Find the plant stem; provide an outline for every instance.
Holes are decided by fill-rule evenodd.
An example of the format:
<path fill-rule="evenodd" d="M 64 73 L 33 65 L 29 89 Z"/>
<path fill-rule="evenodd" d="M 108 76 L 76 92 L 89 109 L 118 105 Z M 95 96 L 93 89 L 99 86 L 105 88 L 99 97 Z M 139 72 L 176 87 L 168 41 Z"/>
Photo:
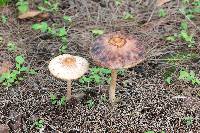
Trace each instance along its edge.
<path fill-rule="evenodd" d="M 72 94 L 71 89 L 71 80 L 67 80 L 67 98 L 70 99 L 72 95 L 71 92 Z"/>
<path fill-rule="evenodd" d="M 110 70 L 113 71 L 111 73 L 111 77 L 112 79 L 111 80 L 109 92 L 109 101 L 113 104 L 115 101 L 115 90 L 116 86 L 117 74 L 117 70 L 115 69 Z"/>

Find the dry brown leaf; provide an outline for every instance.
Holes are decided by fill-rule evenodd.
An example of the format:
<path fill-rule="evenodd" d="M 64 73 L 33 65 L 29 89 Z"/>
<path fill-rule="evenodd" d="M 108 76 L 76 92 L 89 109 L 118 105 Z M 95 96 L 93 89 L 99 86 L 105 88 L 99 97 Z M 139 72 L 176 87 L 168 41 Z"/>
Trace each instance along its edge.
<path fill-rule="evenodd" d="M 156 4 L 157 6 L 161 6 L 166 3 L 172 0 L 157 0 Z"/>
<path fill-rule="evenodd" d="M 6 61 L 2 63 L 0 63 L 0 75 L 4 73 L 9 71 L 9 70 L 12 66 L 11 62 L 7 61 Z"/>
<path fill-rule="evenodd" d="M 32 18 L 39 15 L 40 14 L 42 13 L 40 11 L 32 10 L 30 11 L 29 11 L 18 16 L 19 19 L 23 19 Z"/>

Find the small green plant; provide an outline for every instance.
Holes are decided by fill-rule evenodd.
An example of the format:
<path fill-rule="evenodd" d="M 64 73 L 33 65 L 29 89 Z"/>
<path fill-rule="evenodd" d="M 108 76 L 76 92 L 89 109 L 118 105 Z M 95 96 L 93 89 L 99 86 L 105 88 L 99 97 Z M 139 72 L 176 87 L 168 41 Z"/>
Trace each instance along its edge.
<path fill-rule="evenodd" d="M 91 31 L 94 36 L 96 36 L 104 34 L 104 30 L 98 29 L 95 29 L 91 30 Z"/>
<path fill-rule="evenodd" d="M 193 47 L 195 42 L 194 40 L 194 36 L 192 34 L 190 35 L 187 31 L 183 30 L 182 30 L 179 35 L 179 37 L 183 40 L 188 43 L 188 47 Z"/>
<path fill-rule="evenodd" d="M 187 22 L 186 21 L 182 21 L 184 22 L 181 22 L 180 26 L 180 30 L 182 30 L 177 34 L 175 34 L 171 36 L 166 37 L 166 40 L 171 42 L 175 42 L 176 38 L 178 38 L 184 41 L 188 44 L 188 47 L 193 47 L 195 43 L 194 36 L 193 35 L 189 33 L 188 26 Z"/>
<path fill-rule="evenodd" d="M 4 6 L 4 5 L 8 4 L 9 0 L 0 0 L 0 6 Z"/>
<path fill-rule="evenodd" d="M 72 21 L 72 20 L 71 16 L 69 16 L 65 15 L 64 17 L 63 15 L 63 19 L 67 22 L 71 23 Z"/>
<path fill-rule="evenodd" d="M 40 22 L 42 23 L 37 23 L 32 25 L 32 28 L 35 30 L 40 30 L 42 32 L 48 33 L 55 37 L 59 37 L 61 39 L 62 43 L 61 47 L 59 49 L 60 53 L 66 53 L 67 51 L 68 38 L 67 40 L 68 36 L 68 30 L 65 29 L 65 27 L 54 29 L 56 28 L 52 28 L 49 26 L 48 25 L 46 22 Z"/>
<path fill-rule="evenodd" d="M 173 75 L 176 70 L 176 67 L 173 66 L 165 70 L 164 76 L 164 80 L 167 84 L 171 84 L 172 83 L 172 79 Z"/>
<path fill-rule="evenodd" d="M 196 76 L 194 72 L 194 71 L 191 70 L 189 73 L 187 70 L 180 70 L 179 74 L 179 78 L 180 80 L 184 80 L 190 82 L 194 85 L 196 84 L 200 85 L 200 81 Z"/>
<path fill-rule="evenodd" d="M 114 0 L 116 6 L 120 6 L 122 4 L 122 0 Z"/>
<path fill-rule="evenodd" d="M 18 2 L 16 4 L 17 8 L 20 13 L 24 13 L 28 11 L 29 9 L 29 5 L 28 1 L 24 0 L 18 0 Z"/>
<path fill-rule="evenodd" d="M 15 84 L 18 84 L 19 82 L 19 81 L 23 80 L 23 75 L 21 74 L 25 73 L 32 74 L 36 74 L 36 72 L 32 69 L 28 69 L 30 68 L 26 67 L 23 65 L 25 61 L 23 56 L 21 55 L 18 56 L 17 55 L 15 59 L 16 63 L 15 68 L 14 70 L 3 73 L 0 78 L 0 84 L 1 82 L 4 86 L 9 87 Z"/>
<path fill-rule="evenodd" d="M 50 100 L 51 104 L 56 105 L 56 104 L 60 106 L 64 106 L 66 102 L 67 99 L 66 96 L 62 96 L 60 100 L 58 99 L 56 95 L 52 94 L 50 94 Z"/>
<path fill-rule="evenodd" d="M 158 13 L 159 17 L 165 17 L 167 14 L 165 10 L 163 9 L 159 9 Z"/>
<path fill-rule="evenodd" d="M 122 18 L 122 19 L 126 20 L 130 20 L 134 19 L 134 16 L 129 12 L 125 12 Z"/>
<path fill-rule="evenodd" d="M 86 102 L 88 108 L 91 109 L 95 106 L 95 103 L 93 99 L 91 99 Z"/>
<path fill-rule="evenodd" d="M 39 119 L 35 121 L 33 125 L 36 127 L 34 128 L 40 129 L 44 127 L 44 120 L 43 119 Z"/>
<path fill-rule="evenodd" d="M 108 101 L 107 97 L 104 93 L 102 96 L 101 94 L 100 100 L 103 104 L 104 103 Z"/>
<path fill-rule="evenodd" d="M 143 133 L 156 133 L 153 131 L 146 131 Z"/>
<path fill-rule="evenodd" d="M 166 40 L 170 42 L 175 42 L 177 37 L 177 34 L 173 34 L 175 35 L 168 36 L 167 35 Z"/>
<path fill-rule="evenodd" d="M 59 7 L 58 9 L 59 4 L 60 3 L 56 1 L 44 0 L 43 1 L 42 5 L 39 5 L 38 8 L 41 12 L 54 12 L 58 11 Z"/>
<path fill-rule="evenodd" d="M 92 83 L 98 84 L 109 83 L 111 79 L 109 76 L 109 78 L 107 77 L 111 74 L 111 70 L 106 68 L 97 67 L 93 67 L 89 69 L 89 74 L 85 76 L 81 76 L 83 77 L 79 79 L 79 82 L 83 84 Z M 124 70 L 122 69 L 118 71 L 119 76 L 120 75 L 124 75 Z"/>
<path fill-rule="evenodd" d="M 4 15 L 1 15 L 1 20 L 3 24 L 6 24 L 7 23 L 8 17 Z"/>
<path fill-rule="evenodd" d="M 90 68 L 90 74 L 88 76 L 84 76 L 81 78 L 80 78 L 79 82 L 84 84 L 87 83 L 92 83 L 101 84 L 101 83 L 110 81 L 111 80 L 107 78 L 108 74 L 111 74 L 111 70 L 104 68 L 96 67 Z"/>
<path fill-rule="evenodd" d="M 183 120 L 184 123 L 188 126 L 193 124 L 193 117 L 189 116 L 188 117 L 184 117 Z"/>
<path fill-rule="evenodd" d="M 15 52 L 17 49 L 17 47 L 14 42 L 9 42 L 7 45 L 7 50 L 11 52 Z"/>

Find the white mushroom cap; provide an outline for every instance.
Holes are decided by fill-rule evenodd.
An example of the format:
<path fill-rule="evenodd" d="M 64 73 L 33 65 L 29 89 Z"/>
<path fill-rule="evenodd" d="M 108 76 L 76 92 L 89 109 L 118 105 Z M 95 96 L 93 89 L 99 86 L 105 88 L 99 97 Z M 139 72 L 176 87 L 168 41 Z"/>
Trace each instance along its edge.
<path fill-rule="evenodd" d="M 87 60 L 84 58 L 78 56 L 74 56 L 69 54 L 62 54 L 64 55 L 60 55 L 51 60 L 48 67 L 50 71 L 51 74 L 60 79 L 64 80 L 68 80 L 77 79 L 81 77 L 83 75 L 88 71 L 89 64 Z"/>

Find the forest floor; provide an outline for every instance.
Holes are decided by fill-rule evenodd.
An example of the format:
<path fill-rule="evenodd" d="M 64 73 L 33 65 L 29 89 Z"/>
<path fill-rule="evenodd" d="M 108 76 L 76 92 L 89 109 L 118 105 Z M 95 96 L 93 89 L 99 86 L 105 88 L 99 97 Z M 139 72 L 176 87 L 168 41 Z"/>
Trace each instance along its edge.
<path fill-rule="evenodd" d="M 49 16 L 41 21 L 36 18 L 30 19 L 18 19 L 17 9 L 14 3 L 0 8 L 1 21 L 0 26 L 0 69 L 9 69 L 10 72 L 17 70 L 16 57 L 23 57 L 24 60 L 23 65 L 37 72 L 34 74 L 28 71 L 24 71 L 17 75 L 16 84 L 11 83 L 11 85 L 4 83 L 9 81 L 4 80 L 0 85 L 0 123 L 8 126 L 10 132 L 19 133 L 34 133 L 38 132 L 51 133 L 103 132 L 117 133 L 116 132 L 129 133 L 200 133 L 200 57 L 200 10 L 200 1 L 176 1 L 163 2 L 157 3 L 149 1 L 137 0 L 110 0 L 106 1 L 102 0 L 63 0 L 58 3 L 58 8 L 44 7 L 49 9 Z M 67 102 L 63 97 L 66 93 L 66 82 L 53 77 L 48 70 L 48 64 L 51 59 L 63 53 L 67 53 L 84 57 L 90 62 L 90 68 L 96 68 L 100 71 L 100 68 L 96 66 L 90 56 L 89 51 L 90 46 L 102 31 L 106 33 L 114 31 L 124 31 L 137 37 L 146 49 L 145 61 L 132 68 L 126 69 L 118 76 L 116 94 L 118 101 L 113 107 L 108 101 L 108 83 L 109 73 L 102 75 L 96 72 L 95 76 L 100 76 L 100 81 L 91 78 L 91 74 L 92 69 L 84 76 L 91 80 L 87 81 L 74 80 L 72 85 L 73 89 L 72 94 L 86 93 L 82 99 L 77 99 L 73 98 Z M 67 45 L 62 43 L 64 36 L 56 36 L 51 33 L 34 29 L 33 24 L 44 22 L 55 31 L 60 28 L 64 27 L 67 31 Z M 33 2 L 29 2 L 30 9 L 37 9 L 39 0 Z M 51 6 L 57 3 L 54 1 Z"/>

